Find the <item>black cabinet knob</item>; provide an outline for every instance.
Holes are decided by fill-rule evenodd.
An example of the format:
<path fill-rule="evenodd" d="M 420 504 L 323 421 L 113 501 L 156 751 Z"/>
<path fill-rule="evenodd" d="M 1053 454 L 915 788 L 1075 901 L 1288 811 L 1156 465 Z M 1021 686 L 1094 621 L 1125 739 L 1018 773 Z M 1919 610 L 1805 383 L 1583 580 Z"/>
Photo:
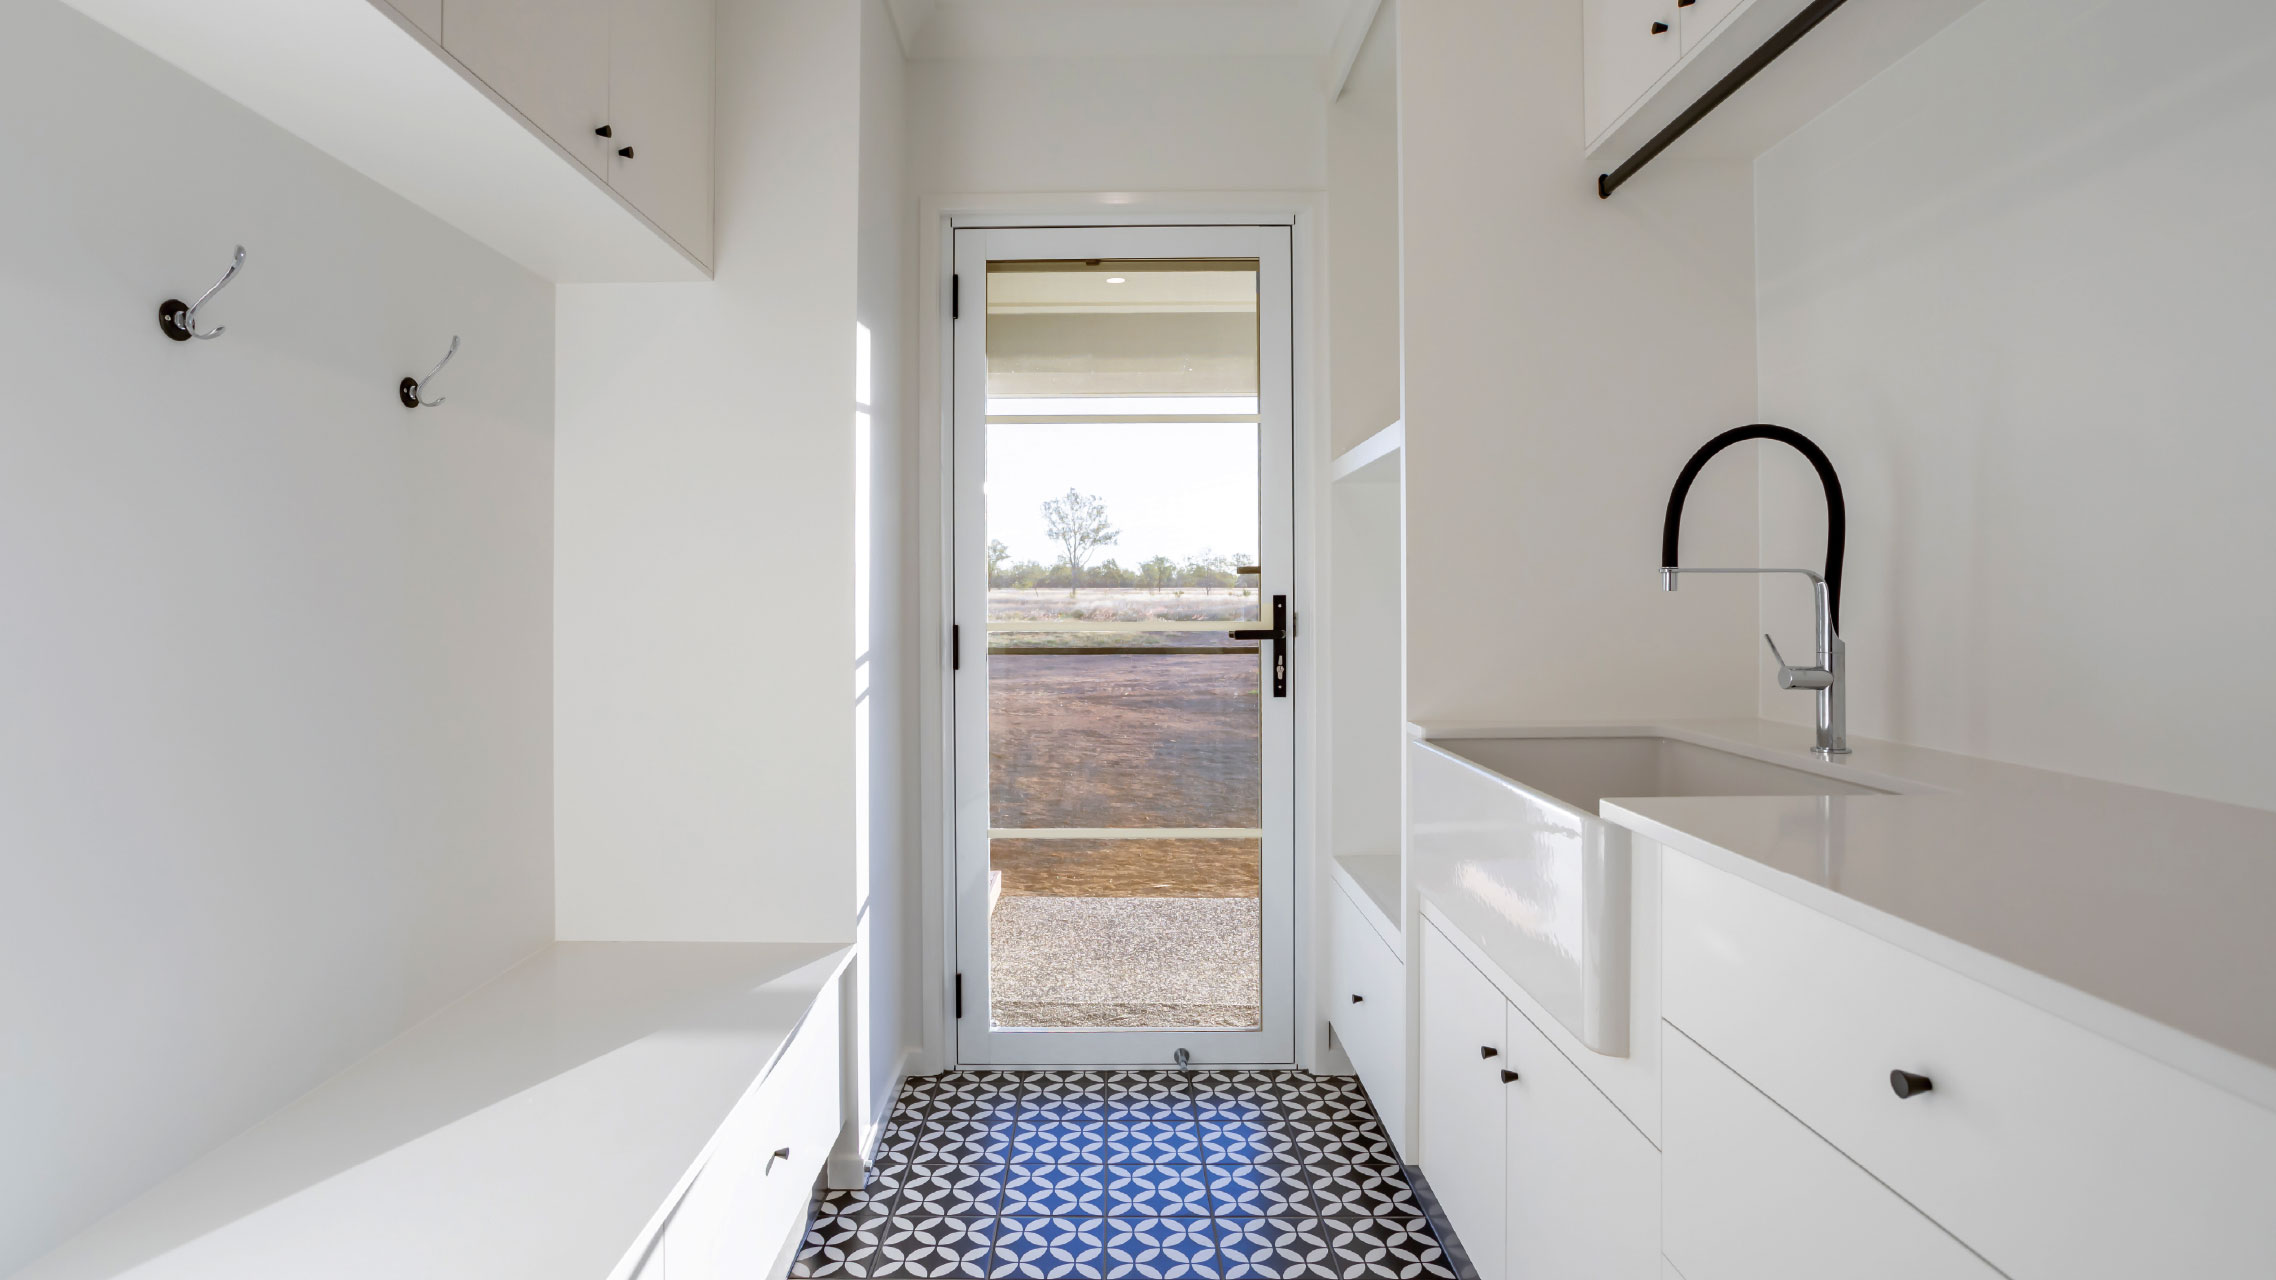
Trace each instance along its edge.
<path fill-rule="evenodd" d="M 1519 1073 L 1515 1071 L 1504 1069 L 1500 1073 L 1501 1079 L 1504 1084 L 1517 1082 L 1520 1078 Z"/>
<path fill-rule="evenodd" d="M 1500 1052 L 1498 1048 L 1490 1046 L 1481 1046 L 1480 1053 L 1482 1059 L 1490 1059 L 1496 1057 Z"/>
<path fill-rule="evenodd" d="M 1354 993 L 1349 997 L 1352 1004 L 1358 1004 L 1363 1003 L 1364 997 L 1358 993 Z"/>
<path fill-rule="evenodd" d="M 1669 24 L 1662 22 L 1655 22 L 1651 24 L 1651 33 L 1656 35 L 1667 33 L 1670 29 Z"/>
<path fill-rule="evenodd" d="M 1690 7 L 1698 2 L 1697 0 L 1677 0 L 1677 8 Z"/>
<path fill-rule="evenodd" d="M 1931 1091 L 1933 1087 L 1930 1077 L 1898 1069 L 1890 1072 L 1889 1080 L 1892 1089 L 1898 1098 L 1905 1099 Z"/>
<path fill-rule="evenodd" d="M 613 126 L 605 124 L 598 127 L 594 130 L 595 135 L 602 138 L 613 138 Z"/>
<path fill-rule="evenodd" d="M 631 146 L 627 146 L 617 149 L 617 155 L 623 158 L 630 159 L 634 158 L 634 150 Z"/>

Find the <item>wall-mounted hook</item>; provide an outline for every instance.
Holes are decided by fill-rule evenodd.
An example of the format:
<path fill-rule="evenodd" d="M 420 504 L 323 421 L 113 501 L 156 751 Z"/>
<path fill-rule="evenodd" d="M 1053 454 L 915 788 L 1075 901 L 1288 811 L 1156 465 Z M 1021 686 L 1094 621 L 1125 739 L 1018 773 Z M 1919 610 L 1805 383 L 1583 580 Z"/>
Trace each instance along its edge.
<path fill-rule="evenodd" d="M 453 335 L 449 348 L 444 356 L 424 379 L 403 378 L 399 385 L 399 399 L 406 408 L 433 407 L 444 403 L 446 398 L 425 399 L 422 394 L 426 388 L 456 354 L 460 344 L 459 335 Z"/>
<path fill-rule="evenodd" d="M 199 332 L 196 327 L 198 310 L 231 281 L 245 263 L 246 251 L 240 244 L 235 250 L 232 264 L 220 279 L 194 303 L 185 304 L 178 299 L 169 299 L 162 304 L 159 313 L 159 322 L 164 333 L 172 340 L 209 339 L 221 336 L 226 330 L 226 326 L 218 326 L 210 331 Z"/>

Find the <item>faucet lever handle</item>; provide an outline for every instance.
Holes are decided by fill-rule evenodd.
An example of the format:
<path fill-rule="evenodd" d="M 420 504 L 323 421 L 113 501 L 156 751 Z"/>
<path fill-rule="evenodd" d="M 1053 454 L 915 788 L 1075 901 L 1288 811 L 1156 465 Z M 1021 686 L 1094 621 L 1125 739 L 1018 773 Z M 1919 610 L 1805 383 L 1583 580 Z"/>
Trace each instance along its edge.
<path fill-rule="evenodd" d="M 1766 632 L 1763 637 L 1778 665 L 1778 684 L 1783 689 L 1797 689 L 1816 690 L 1828 688 L 1832 683 L 1832 673 L 1829 669 L 1817 666 L 1797 668 L 1789 664 L 1783 657 L 1771 636 Z"/>

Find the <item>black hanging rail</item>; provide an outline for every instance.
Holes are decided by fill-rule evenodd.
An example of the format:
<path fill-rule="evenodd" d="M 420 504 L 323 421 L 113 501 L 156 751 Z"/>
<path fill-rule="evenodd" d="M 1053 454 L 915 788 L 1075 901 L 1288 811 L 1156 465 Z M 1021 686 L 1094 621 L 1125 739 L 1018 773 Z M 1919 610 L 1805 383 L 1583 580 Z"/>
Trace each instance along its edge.
<path fill-rule="evenodd" d="M 1607 198 L 1617 189 L 1838 8 L 1846 0 L 1815 0 L 1614 170 L 1598 176 L 1599 199 Z"/>

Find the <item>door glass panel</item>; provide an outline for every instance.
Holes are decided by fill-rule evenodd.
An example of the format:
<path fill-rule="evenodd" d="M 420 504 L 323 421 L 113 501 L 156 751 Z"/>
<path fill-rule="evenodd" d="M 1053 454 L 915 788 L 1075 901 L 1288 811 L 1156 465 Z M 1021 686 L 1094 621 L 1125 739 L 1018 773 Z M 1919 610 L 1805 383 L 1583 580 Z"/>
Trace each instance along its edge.
<path fill-rule="evenodd" d="M 1261 1010 L 1262 663 L 1257 642 L 1227 636 L 1263 617 L 1255 570 L 1260 545 L 1257 266 L 1254 260 L 1158 261 L 993 262 L 987 276 L 986 476 L 990 811 L 990 1018 L 996 1028 L 1256 1028 Z"/>

